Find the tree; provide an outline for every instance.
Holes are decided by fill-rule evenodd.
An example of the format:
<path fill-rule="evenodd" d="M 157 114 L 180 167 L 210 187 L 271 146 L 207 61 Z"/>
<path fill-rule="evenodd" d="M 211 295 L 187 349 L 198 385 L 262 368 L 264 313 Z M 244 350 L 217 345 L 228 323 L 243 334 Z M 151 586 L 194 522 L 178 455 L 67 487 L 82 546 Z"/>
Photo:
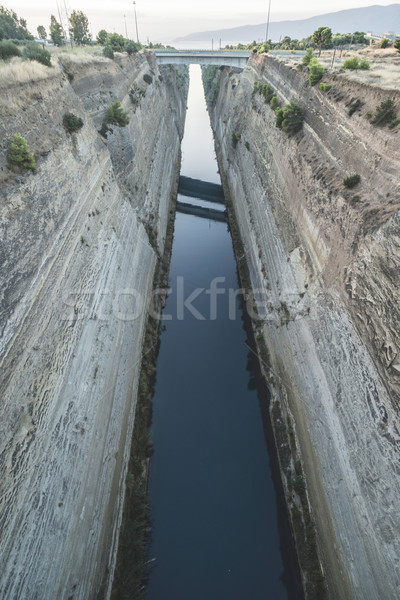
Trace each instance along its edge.
<path fill-rule="evenodd" d="M 400 54 L 400 38 L 397 38 L 394 42 L 393 46 L 397 49 Z"/>
<path fill-rule="evenodd" d="M 53 15 L 51 15 L 50 32 L 50 36 L 55 46 L 60 46 L 64 45 L 64 36 L 63 31 L 61 26 Z"/>
<path fill-rule="evenodd" d="M 380 47 L 381 48 L 383 49 L 388 47 L 390 42 L 388 38 L 383 38 L 381 42 Z"/>
<path fill-rule="evenodd" d="M 46 30 L 44 26 L 41 25 L 37 27 L 37 30 L 39 39 L 41 39 L 43 43 L 43 49 L 44 47 L 44 43 L 47 37 Z"/>
<path fill-rule="evenodd" d="M 104 46 L 107 44 L 107 40 L 108 36 L 107 32 L 105 29 L 101 29 L 103 30 L 100 30 L 97 36 L 96 40 L 98 44 Z"/>
<path fill-rule="evenodd" d="M 89 24 L 87 16 L 81 11 L 76 11 L 74 10 L 70 17 L 70 33 L 71 37 L 77 45 L 82 45 L 90 43 L 91 39 L 91 35 L 89 31 Z"/>
<path fill-rule="evenodd" d="M 283 130 L 289 138 L 294 135 L 301 130 L 303 126 L 304 114 L 302 108 L 297 104 L 292 101 L 283 109 L 283 113 L 282 115 L 283 119 L 281 124 Z"/>
<path fill-rule="evenodd" d="M 8 150 L 8 160 L 10 167 L 14 166 L 19 167 L 26 169 L 34 169 L 36 165 L 33 153 L 30 152 L 28 144 L 26 139 L 20 134 L 14 134 L 11 139 L 9 143 Z"/>
<path fill-rule="evenodd" d="M 322 79 L 325 69 L 318 61 L 317 58 L 313 57 L 315 58 L 311 58 L 309 65 L 309 80 L 310 86 L 313 86 Z"/>
<path fill-rule="evenodd" d="M 313 34 L 312 38 L 314 43 L 319 49 L 319 56 L 321 52 L 321 49 L 330 46 L 332 42 L 332 30 L 327 27 L 319 27 Z"/>
<path fill-rule="evenodd" d="M 108 108 L 106 113 L 105 122 L 109 124 L 115 124 L 121 127 L 124 127 L 129 124 L 130 120 L 127 112 L 123 110 L 120 102 L 118 101 L 113 102 Z"/>
<path fill-rule="evenodd" d="M 0 5 L 0 28 L 2 32 L 5 39 L 33 40 L 34 39 L 27 29 L 27 25 L 26 20 L 19 18 L 17 14 L 13 11 L 7 9 Z"/>

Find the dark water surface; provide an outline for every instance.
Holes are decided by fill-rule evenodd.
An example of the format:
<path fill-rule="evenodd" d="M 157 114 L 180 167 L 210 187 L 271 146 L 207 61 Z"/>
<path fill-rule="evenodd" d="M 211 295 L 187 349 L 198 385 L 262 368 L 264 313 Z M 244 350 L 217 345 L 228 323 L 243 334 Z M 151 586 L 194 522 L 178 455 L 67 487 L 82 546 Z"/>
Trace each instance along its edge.
<path fill-rule="evenodd" d="M 281 580 L 283 569 L 277 521 L 276 494 L 272 482 L 267 449 L 251 360 L 238 299 L 229 301 L 229 294 L 212 294 L 212 288 L 235 290 L 239 287 L 231 239 L 226 223 L 178 213 L 176 218 L 170 275 L 171 290 L 164 312 L 164 328 L 157 365 L 157 377 L 153 407 L 152 437 L 154 448 L 150 471 L 149 490 L 153 529 L 150 557 L 153 565 L 146 600 L 287 600 L 288 594 Z M 182 175 L 220 184 L 211 131 L 204 100 L 199 67 L 191 67 L 191 83 L 183 151 Z M 180 196 L 179 201 L 193 203 L 197 200 Z M 192 303 L 182 304 L 194 292 Z M 224 207 L 211 204 L 216 209 Z"/>

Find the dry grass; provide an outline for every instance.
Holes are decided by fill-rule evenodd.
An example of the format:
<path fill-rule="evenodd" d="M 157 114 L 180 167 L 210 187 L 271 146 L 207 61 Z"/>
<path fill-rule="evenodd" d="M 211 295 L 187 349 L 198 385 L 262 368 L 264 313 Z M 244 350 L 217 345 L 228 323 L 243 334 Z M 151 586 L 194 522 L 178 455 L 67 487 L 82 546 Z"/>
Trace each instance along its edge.
<path fill-rule="evenodd" d="M 110 61 L 101 54 L 85 52 L 86 51 L 77 52 L 71 51 L 73 52 L 62 52 L 57 55 L 57 59 L 59 59 L 64 66 L 71 65 L 83 65 L 102 62 L 107 63 Z"/>
<path fill-rule="evenodd" d="M 51 68 L 45 66 L 35 61 L 25 61 L 17 57 L 8 62 L 0 61 L 0 89 L 5 89 L 15 84 L 20 84 L 39 81 L 55 77 L 60 74 L 60 69 L 57 65 Z"/>

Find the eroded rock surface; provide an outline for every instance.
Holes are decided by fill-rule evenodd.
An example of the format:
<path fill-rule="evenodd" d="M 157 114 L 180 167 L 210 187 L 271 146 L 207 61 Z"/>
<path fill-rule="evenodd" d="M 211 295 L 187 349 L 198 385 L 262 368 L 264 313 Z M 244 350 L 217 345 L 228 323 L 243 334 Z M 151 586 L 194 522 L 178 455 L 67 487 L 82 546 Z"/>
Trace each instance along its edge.
<path fill-rule="evenodd" d="M 400 110 L 400 93 L 360 84 L 340 76 L 325 78 L 333 86 L 329 93 L 309 87 L 306 73 L 281 59 L 253 56 L 242 74 L 223 68 L 218 99 L 210 109 L 221 171 L 237 217 L 253 287 L 259 295 L 257 304 L 270 357 L 270 369 L 275 398 L 293 415 L 303 458 L 309 496 L 317 527 L 319 547 L 331 597 L 374 600 L 399 598 L 400 523 L 399 322 L 399 257 L 400 157 L 397 129 L 375 128 L 365 115 L 388 97 L 394 98 Z M 294 100 L 305 109 L 304 130 L 289 140 L 275 125 L 275 114 L 259 94 L 252 95 L 255 80 L 270 84 L 282 104 Z M 351 191 L 344 188 L 343 179 L 354 173 L 361 175 L 361 183 Z M 349 106 L 360 98 L 363 107 L 350 117 Z M 288 491 L 288 506 L 296 501 Z M 241 137 L 235 148 L 232 134 Z"/>
<path fill-rule="evenodd" d="M 130 58 L 117 57 L 116 62 L 100 58 L 61 57 L 63 73 L 44 81 L 11 88 L 0 99 L 0 163 L 2 178 L 0 202 L 0 329 L 1 407 L 0 496 L 0 596 L 5 599 L 26 598 L 91 598 L 107 586 L 113 570 L 124 497 L 124 485 L 133 424 L 147 303 L 151 291 L 155 266 L 163 248 L 171 197 L 176 187 L 186 102 L 177 86 L 174 69 L 166 67 L 160 72 L 152 55 L 141 54 Z M 25 136 L 37 158 L 37 174 L 9 175 L 5 166 L 8 137 L 17 132 Z M 108 105 L 118 99 L 130 115 L 130 124 L 124 129 L 112 126 L 105 139 L 98 134 Z M 61 123 L 65 111 L 82 117 L 85 126 L 76 134 L 67 135 Z M 129 92 L 134 84 L 143 91 L 138 102 L 132 102 Z M 143 74 L 152 72 L 153 83 L 144 82 Z"/>

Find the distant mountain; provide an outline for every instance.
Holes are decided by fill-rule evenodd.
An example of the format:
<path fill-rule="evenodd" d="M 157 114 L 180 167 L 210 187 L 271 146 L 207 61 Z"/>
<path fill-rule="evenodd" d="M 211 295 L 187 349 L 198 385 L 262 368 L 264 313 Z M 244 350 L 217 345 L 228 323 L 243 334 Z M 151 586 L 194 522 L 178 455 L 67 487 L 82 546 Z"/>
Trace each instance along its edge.
<path fill-rule="evenodd" d="M 334 33 L 348 33 L 356 31 L 383 33 L 391 31 L 400 34 L 400 4 L 394 4 L 387 6 L 381 6 L 375 5 L 362 8 L 350 9 L 321 15 L 301 20 L 289 20 L 270 23 L 268 37 L 273 41 L 278 41 L 280 37 L 289 36 L 295 39 L 301 39 L 310 35 L 320 26 L 330 27 Z M 218 40 L 245 42 L 265 40 L 266 23 L 256 25 L 246 25 L 233 28 L 199 32 L 178 38 L 175 42 L 190 41 L 207 41 L 211 39 Z"/>

